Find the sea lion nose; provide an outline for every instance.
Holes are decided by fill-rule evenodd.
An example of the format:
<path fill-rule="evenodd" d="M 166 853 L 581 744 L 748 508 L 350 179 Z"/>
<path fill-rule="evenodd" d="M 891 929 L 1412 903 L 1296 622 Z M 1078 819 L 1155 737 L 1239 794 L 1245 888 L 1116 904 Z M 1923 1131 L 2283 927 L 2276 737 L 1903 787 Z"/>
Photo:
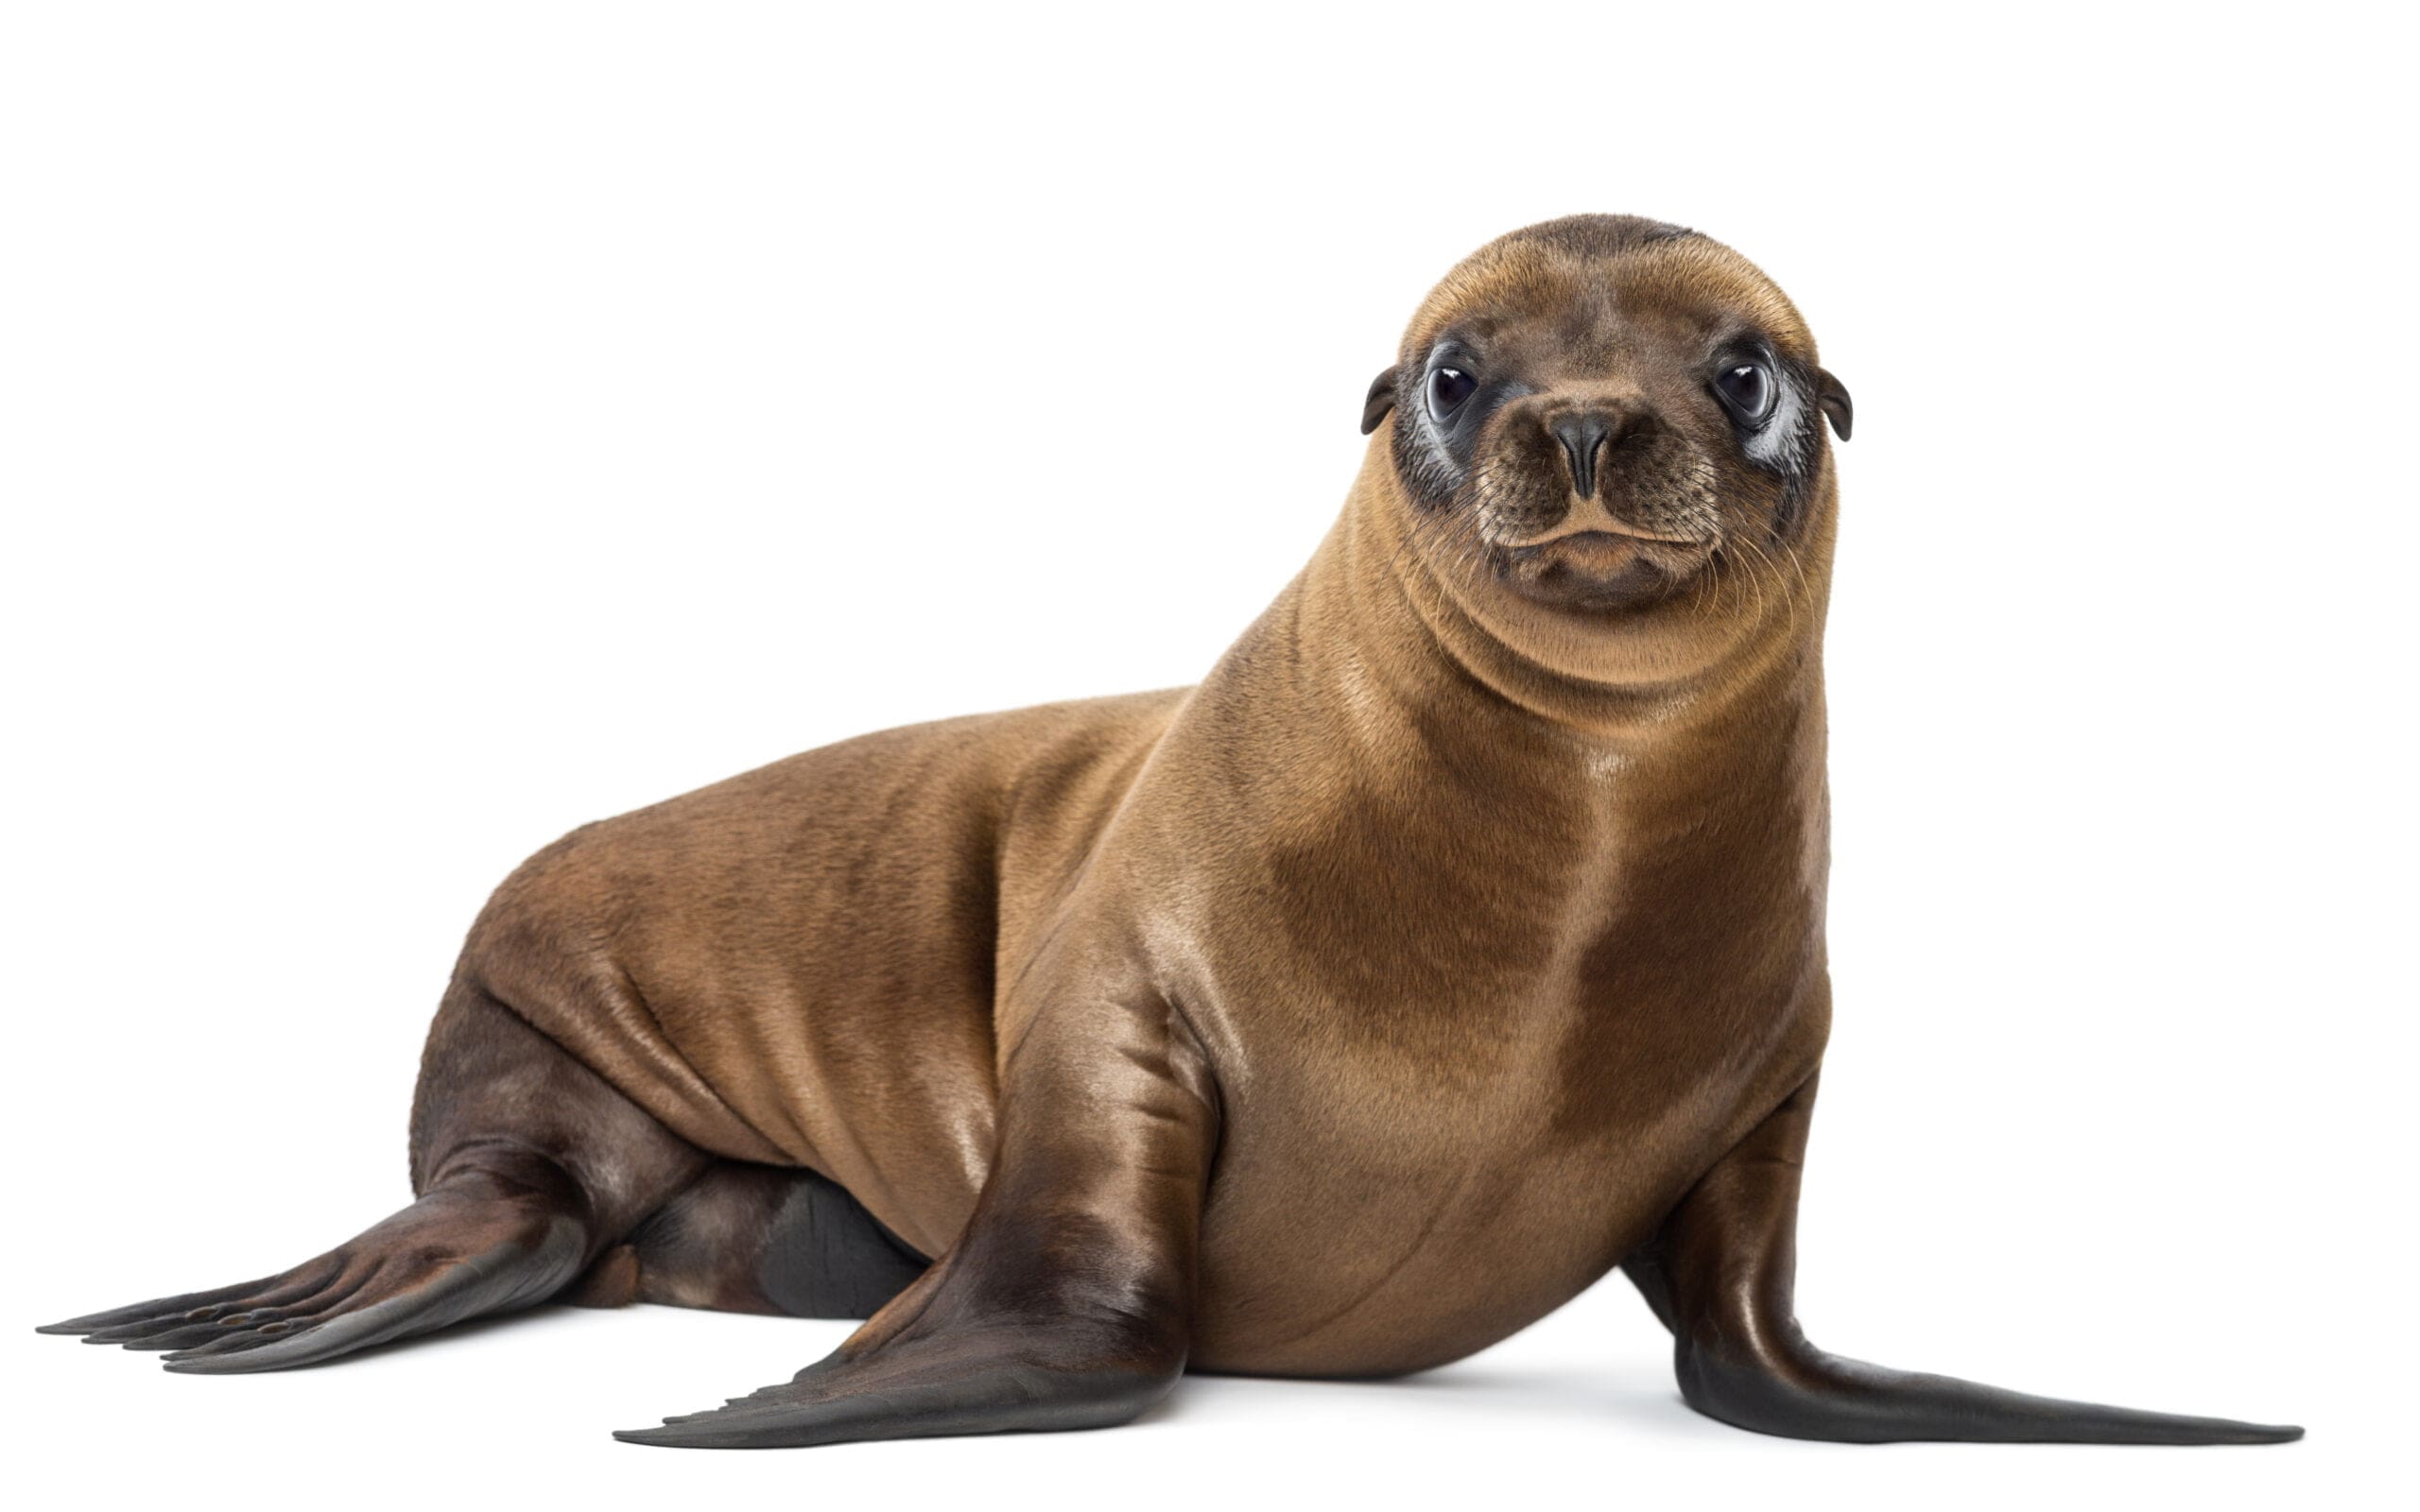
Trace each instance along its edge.
<path fill-rule="evenodd" d="M 1548 422 L 1547 428 L 1561 445 L 1566 459 L 1575 495 L 1586 500 L 1595 494 L 1597 455 L 1620 429 L 1621 417 L 1593 410 L 1562 417 Z"/>

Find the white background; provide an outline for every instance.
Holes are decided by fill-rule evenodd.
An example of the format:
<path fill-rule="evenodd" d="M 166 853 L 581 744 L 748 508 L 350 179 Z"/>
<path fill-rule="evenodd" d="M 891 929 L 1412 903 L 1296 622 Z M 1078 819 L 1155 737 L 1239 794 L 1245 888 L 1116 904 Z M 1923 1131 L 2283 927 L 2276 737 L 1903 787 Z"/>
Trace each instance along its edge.
<path fill-rule="evenodd" d="M 251 1504 L 854 1505 L 1420 1506 L 1553 1497 L 1558 1504 L 2371 1505 L 2410 1399 L 2411 764 L 2411 362 L 2409 124 L 2385 13 L 2305 4 L 2257 23 L 2214 9 L 1714 7 L 1651 6 L 1121 9 L 1093 16 L 1011 7 L 839 21 L 806 7 L 11 5 L 0 39 L 0 454 L 5 622 L 9 1479 L 48 1505 L 139 1495 Z M 1699 1420 L 1674 1396 L 1659 1330 L 1619 1280 L 1476 1361 L 1392 1385 L 1193 1381 L 1141 1426 L 1106 1434 L 718 1456 L 617 1446 L 605 1434 L 788 1376 L 847 1326 L 675 1312 L 552 1313 L 288 1377 L 196 1379 L 25 1330 L 55 1316 L 288 1265 L 398 1205 L 417 1044 L 463 929 L 493 882 L 561 831 L 838 736 L 915 718 L 1193 679 L 1301 563 L 1357 465 L 1359 401 L 1426 286 L 1478 242 L 1535 218 L 1604 208 L 1686 222 L 1739 247 L 1793 293 L 1857 401 L 1831 633 L 1837 1022 L 1805 1198 L 1801 1311 L 1819 1343 L 1880 1361 L 2140 1405 L 2308 1423 L 2300 1446 L 2203 1452 L 1791 1445 Z"/>

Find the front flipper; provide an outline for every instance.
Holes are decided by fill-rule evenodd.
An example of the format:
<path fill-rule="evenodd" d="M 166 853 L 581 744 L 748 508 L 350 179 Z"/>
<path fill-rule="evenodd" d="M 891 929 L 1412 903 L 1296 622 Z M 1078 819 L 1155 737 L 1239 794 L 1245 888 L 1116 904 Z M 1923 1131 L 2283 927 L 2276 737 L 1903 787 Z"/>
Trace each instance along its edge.
<path fill-rule="evenodd" d="M 1107 1427 L 1130 1421 L 1167 1393 L 1182 1368 L 1182 1359 L 1150 1348 L 1137 1349 L 1113 1328 L 1090 1349 L 1072 1336 L 1063 1322 L 1001 1330 L 996 1337 L 935 1335 L 900 1341 L 853 1361 L 838 1354 L 784 1384 L 768 1387 L 713 1411 L 669 1419 L 660 1428 L 616 1432 L 614 1436 L 632 1443 L 698 1448 L 786 1448 L 861 1440 Z"/>
<path fill-rule="evenodd" d="M 1814 1096 L 1812 1080 L 1785 1102 L 1698 1183 L 1670 1216 L 1650 1248 L 1624 1267 L 1674 1335 L 1676 1370 L 1684 1398 L 1697 1411 L 1737 1426 L 1781 1436 L 1852 1442 L 1919 1440 L 2186 1445 L 2274 1443 L 2301 1438 L 2301 1428 L 2163 1414 L 2031 1396 L 1945 1377 L 1897 1371 L 1826 1353 L 1808 1343 L 1793 1316 L 1795 1222 L 1803 1156 Z"/>
<path fill-rule="evenodd" d="M 831 1356 L 793 1379 L 709 1411 L 614 1435 L 629 1442 L 699 1448 L 796 1447 L 854 1440 L 1104 1427 L 1132 1419 L 1167 1392 L 1181 1374 L 1188 1347 L 1201 1202 L 1216 1135 L 1215 1101 L 1206 1058 L 1172 1009 L 1154 1002 L 1072 1004 L 1046 1011 L 1012 1054 L 1004 1096 L 997 1162 L 959 1245 Z"/>

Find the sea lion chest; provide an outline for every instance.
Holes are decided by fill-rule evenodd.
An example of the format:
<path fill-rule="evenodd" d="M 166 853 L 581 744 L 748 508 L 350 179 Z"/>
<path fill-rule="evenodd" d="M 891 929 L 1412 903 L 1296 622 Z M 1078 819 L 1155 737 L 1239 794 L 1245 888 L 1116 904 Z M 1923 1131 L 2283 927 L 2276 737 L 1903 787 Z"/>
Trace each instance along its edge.
<path fill-rule="evenodd" d="M 1427 1367 L 1486 1347 L 1572 1297 L 1637 1246 L 1702 1172 L 1814 1069 L 1828 1018 L 1821 943 L 1822 806 L 1780 759 L 1682 780 L 1613 758 L 1512 762 L 1435 763 L 1422 785 L 1347 784 L 1324 805 L 1269 816 L 1253 845 L 1221 851 L 1214 885 L 1188 885 L 1201 925 L 1183 934 L 1191 956 L 1168 971 L 1214 1058 L 1225 1119 L 1205 1219 L 1201 1366 L 1257 1372 L 1385 1373 Z"/>

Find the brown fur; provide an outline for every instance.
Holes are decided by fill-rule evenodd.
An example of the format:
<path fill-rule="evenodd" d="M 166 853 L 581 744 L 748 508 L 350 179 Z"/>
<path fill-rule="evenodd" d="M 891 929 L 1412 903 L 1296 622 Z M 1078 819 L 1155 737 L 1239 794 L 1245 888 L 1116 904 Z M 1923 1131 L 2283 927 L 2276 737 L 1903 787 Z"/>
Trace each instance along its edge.
<path fill-rule="evenodd" d="M 1677 627 L 1687 674 L 1623 679 L 1637 651 L 1618 650 L 1582 686 L 1488 656 L 1591 656 L 1597 626 L 1516 617 L 1497 643 L 1460 600 L 1487 587 L 1423 558 L 1381 435 L 1335 529 L 1305 570 L 1197 689 L 945 721 L 836 745 L 568 836 L 508 881 L 473 933 L 464 971 L 684 1139 L 719 1156 L 804 1164 L 838 1180 L 902 1238 L 939 1254 L 965 1225 L 990 1169 L 1000 1086 L 1033 1019 L 1089 994 L 1046 945 L 1081 936 L 1178 1004 L 1216 1066 L 1225 1131 L 1205 1218 L 1194 1361 L 1225 1371 L 1356 1374 L 1420 1369 L 1479 1349 L 1564 1302 L 1642 1244 L 1693 1179 L 1815 1070 L 1828 1011 L 1821 954 L 1822 714 L 1815 647 L 1829 532 L 1793 576 Z M 1458 275 L 1463 304 L 1557 307 L 1561 263 Z M 1659 292 L 1653 320 L 1693 328 L 1732 313 L 1701 294 L 1678 310 Z"/>
<path fill-rule="evenodd" d="M 1484 1349 L 1628 1261 L 1668 1322 L 1693 1402 L 1750 1426 L 1858 1437 L 1823 1394 L 1848 1379 L 1789 1323 L 1786 1253 L 1794 1194 L 1754 1174 L 1794 1164 L 1831 1012 L 1824 940 L 1827 825 L 1821 644 L 1837 512 L 1832 458 L 1810 404 L 1792 473 L 1753 464 L 1705 387 L 1708 354 L 1745 332 L 1831 393 L 1798 312 L 1747 262 L 1709 240 L 1619 217 L 1583 217 L 1505 237 L 1449 274 L 1411 320 L 1401 371 L 1458 329 L 1531 385 L 1490 417 L 1468 486 L 1416 486 L 1415 382 L 1373 390 L 1377 430 L 1337 524 L 1305 568 L 1196 688 L 947 721 L 850 740 L 573 833 L 504 884 L 470 935 L 456 990 L 507 1010 L 615 1090 L 593 1116 L 658 1125 L 645 1140 L 574 1127 L 546 1151 L 610 1217 L 586 1228 L 589 1296 L 762 1304 L 744 1277 L 649 1285 L 648 1246 L 606 1247 L 707 1172 L 746 1161 L 821 1172 L 935 1266 L 824 1364 L 729 1411 L 633 1435 L 660 1442 L 759 1443 L 1112 1421 L 1140 1409 L 1185 1364 L 1225 1371 L 1350 1375 L 1419 1370 Z M 501 1062 L 449 1051 L 441 1020 L 416 1123 L 415 1171 L 431 1191 Z M 1544 425 L 1591 406 L 1619 421 L 1595 497 L 1575 498 Z M 735 1228 L 735 1253 L 765 1245 L 762 1214 Z M 1879 1371 L 1853 1390 L 1920 1401 Z"/>

